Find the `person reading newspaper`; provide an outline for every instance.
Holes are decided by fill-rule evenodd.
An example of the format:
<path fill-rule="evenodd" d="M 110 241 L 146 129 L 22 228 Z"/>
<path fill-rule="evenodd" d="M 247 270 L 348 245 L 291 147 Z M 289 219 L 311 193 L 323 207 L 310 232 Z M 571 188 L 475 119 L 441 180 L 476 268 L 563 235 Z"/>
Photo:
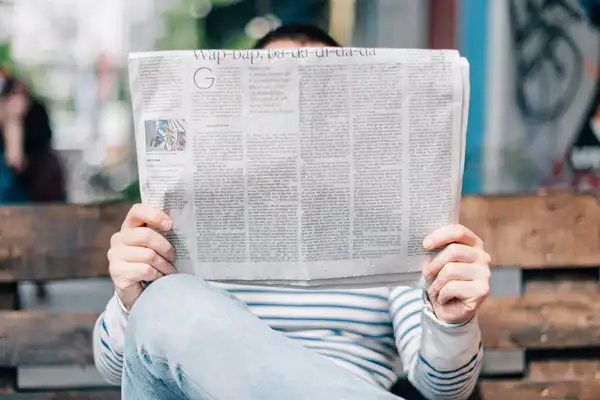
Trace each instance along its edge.
<path fill-rule="evenodd" d="M 174 269 L 174 248 L 161 233 L 172 229 L 172 220 L 165 212 L 146 204 L 137 204 L 131 208 L 119 231 L 112 238 L 108 256 L 115 294 L 97 321 L 94 332 L 94 357 L 97 368 L 108 381 L 121 386 L 123 398 L 130 399 L 358 399 L 398 399 L 390 390 L 398 378 L 393 367 L 398 356 L 410 382 L 428 399 L 467 399 L 474 389 L 482 364 L 481 335 L 477 320 L 477 310 L 489 292 L 490 257 L 484 250 L 482 240 L 463 225 L 447 225 L 431 232 L 421 245 L 428 250 L 438 250 L 422 268 L 422 275 L 431 282 L 427 290 L 409 287 L 322 290 L 266 287 L 207 282 L 200 277 L 179 273 Z M 256 48 L 334 47 L 339 45 L 328 34 L 310 25 L 288 25 L 276 29 L 257 42 Z"/>

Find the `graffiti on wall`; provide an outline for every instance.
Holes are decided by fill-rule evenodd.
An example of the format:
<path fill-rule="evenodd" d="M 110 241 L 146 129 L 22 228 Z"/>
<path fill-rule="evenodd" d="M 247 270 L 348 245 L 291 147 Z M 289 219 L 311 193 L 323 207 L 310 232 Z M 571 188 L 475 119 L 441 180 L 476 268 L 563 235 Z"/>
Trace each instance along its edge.
<path fill-rule="evenodd" d="M 531 144 L 530 152 L 535 152 L 537 146 L 542 148 L 541 157 L 554 158 L 544 165 L 550 166 L 538 184 L 544 187 L 567 187 L 595 191 L 600 197 L 600 93 L 598 68 L 600 43 L 597 32 L 600 27 L 600 0 L 510 0 L 510 18 L 516 69 L 515 74 L 514 103 L 528 130 L 534 133 L 526 138 Z M 588 43 L 588 48 L 582 50 L 581 43 Z M 589 52 L 590 43 L 596 51 Z"/>
<path fill-rule="evenodd" d="M 600 198 L 600 77 L 597 66 L 600 60 L 585 60 L 587 68 L 595 83 L 593 95 L 578 129 L 578 133 L 567 152 L 567 163 L 574 174 L 572 186 L 578 188 L 586 184 Z M 596 0 L 582 0 L 582 5 L 587 12 L 588 20 L 591 25 L 596 29 L 600 29 L 600 2 Z"/>
<path fill-rule="evenodd" d="M 570 106 L 579 88 L 583 67 L 581 51 L 567 29 L 568 25 L 582 21 L 584 17 L 579 9 L 566 0 L 546 0 L 542 1 L 528 0 L 512 0 L 510 4 L 511 25 L 517 61 L 516 88 L 516 101 L 519 109 L 525 118 L 537 121 L 551 121 L 561 117 Z M 539 93 L 538 88 L 544 88 L 543 81 L 549 79 L 558 83 L 561 89 L 549 97 Z"/>

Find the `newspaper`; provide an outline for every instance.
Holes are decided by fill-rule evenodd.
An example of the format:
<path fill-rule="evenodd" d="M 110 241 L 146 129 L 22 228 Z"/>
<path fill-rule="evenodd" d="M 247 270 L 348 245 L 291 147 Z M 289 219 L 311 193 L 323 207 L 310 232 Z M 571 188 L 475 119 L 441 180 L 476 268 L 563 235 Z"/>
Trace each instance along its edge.
<path fill-rule="evenodd" d="M 261 50 L 206 50 L 136 53 L 128 57 L 142 201 L 166 211 L 173 219 L 173 230 L 165 235 L 176 249 L 175 267 L 182 272 L 197 274 L 209 281 L 310 288 L 390 286 L 400 284 L 417 285 L 423 264 L 431 255 L 421 246 L 425 236 L 437 228 L 457 222 L 463 172 L 469 92 L 469 64 L 457 51 L 357 48 L 302 48 Z"/>

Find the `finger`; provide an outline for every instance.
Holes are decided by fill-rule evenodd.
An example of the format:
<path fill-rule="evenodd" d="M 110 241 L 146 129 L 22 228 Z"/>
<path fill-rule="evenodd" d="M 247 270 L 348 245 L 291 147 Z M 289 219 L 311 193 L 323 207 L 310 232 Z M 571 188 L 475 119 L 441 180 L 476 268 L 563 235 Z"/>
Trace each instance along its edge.
<path fill-rule="evenodd" d="M 447 283 L 440 291 L 437 300 L 442 305 L 454 299 L 460 300 L 468 307 L 475 310 L 485 299 L 489 292 L 489 285 L 483 281 L 462 281 L 454 280 Z"/>
<path fill-rule="evenodd" d="M 141 263 L 150 265 L 162 273 L 166 275 L 176 272 L 172 263 L 168 261 L 153 250 L 145 247 L 127 246 L 119 246 L 110 250 L 111 254 L 109 258 L 115 260 L 134 263 Z"/>
<path fill-rule="evenodd" d="M 145 247 L 153 250 L 168 261 L 173 262 L 174 260 L 174 248 L 168 240 L 159 233 L 148 227 L 138 227 L 140 228 L 127 229 L 117 233 L 116 235 L 115 241 L 126 246 L 139 247 Z"/>
<path fill-rule="evenodd" d="M 442 268 L 447 264 L 451 262 L 459 262 L 474 263 L 478 261 L 480 257 L 480 250 L 470 246 L 456 243 L 452 243 L 447 246 L 429 262 L 424 265 L 423 274 L 426 279 L 430 279 L 437 275 Z"/>
<path fill-rule="evenodd" d="M 483 241 L 469 229 L 461 225 L 457 224 L 455 225 L 449 225 L 438 229 L 426 237 L 423 243 L 424 248 L 427 250 L 432 250 L 451 243 L 458 243 L 475 247 L 483 248 Z"/>
<path fill-rule="evenodd" d="M 440 291 L 445 285 L 454 280 L 461 281 L 471 281 L 478 278 L 477 270 L 479 269 L 473 264 L 468 263 L 450 262 L 443 267 L 431 285 L 428 290 L 431 296 L 436 297 Z"/>
<path fill-rule="evenodd" d="M 134 282 L 149 281 L 147 282 L 153 281 L 160 278 L 165 275 L 150 265 L 142 263 L 121 262 L 116 264 L 113 268 L 113 270 L 119 270 L 118 275 L 121 276 L 129 281 Z"/>
<path fill-rule="evenodd" d="M 172 228 L 172 222 L 169 216 L 165 213 L 154 207 L 143 204 L 135 204 L 128 213 L 122 225 L 122 229 L 130 229 L 147 225 L 167 231 Z"/>

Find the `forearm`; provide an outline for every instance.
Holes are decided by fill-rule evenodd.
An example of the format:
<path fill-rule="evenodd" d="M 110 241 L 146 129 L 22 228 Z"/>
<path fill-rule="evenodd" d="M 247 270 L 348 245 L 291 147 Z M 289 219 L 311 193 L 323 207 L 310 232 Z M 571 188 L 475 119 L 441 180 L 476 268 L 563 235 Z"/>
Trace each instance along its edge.
<path fill-rule="evenodd" d="M 19 154 L 23 153 L 24 138 L 23 124 L 21 118 L 8 118 L 5 122 L 3 131 L 5 147 L 5 152 L 8 154 Z"/>
<path fill-rule="evenodd" d="M 422 321 L 422 332 L 420 349 L 409 374 L 409 379 L 428 399 L 448 399 L 465 400 L 469 398 L 475 387 L 481 368 L 483 351 L 481 345 L 481 336 L 476 316 L 468 323 L 461 325 L 446 324 L 438 320 L 430 309 L 426 307 L 423 312 Z"/>
<path fill-rule="evenodd" d="M 399 288 L 392 290 L 390 297 L 390 310 L 393 316 L 397 348 L 402 360 L 402 365 L 411 383 L 428 399 L 451 399 L 466 400 L 473 391 L 480 372 L 482 353 L 480 346 L 481 335 L 476 318 L 463 325 L 452 325 L 441 322 L 432 312 L 429 303 L 424 297 L 423 291 L 414 289 L 406 290 Z"/>
<path fill-rule="evenodd" d="M 94 328 L 93 341 L 94 359 L 96 367 L 102 376 L 109 382 L 116 385 L 120 385 L 122 373 L 125 332 L 127 324 L 127 314 L 123 311 L 118 303 L 116 296 L 112 296 L 105 310 L 99 317 Z"/>

